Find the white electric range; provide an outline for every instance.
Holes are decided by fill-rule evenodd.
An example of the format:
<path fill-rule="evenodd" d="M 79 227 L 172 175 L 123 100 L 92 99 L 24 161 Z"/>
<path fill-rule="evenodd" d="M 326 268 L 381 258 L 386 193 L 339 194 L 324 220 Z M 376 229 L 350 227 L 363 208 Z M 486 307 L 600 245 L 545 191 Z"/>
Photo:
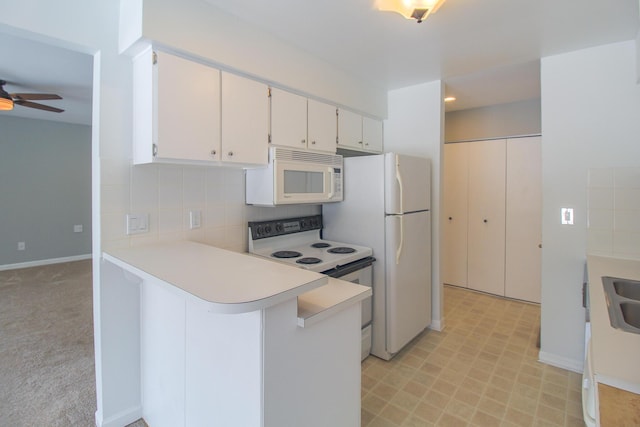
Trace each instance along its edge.
<path fill-rule="evenodd" d="M 322 225 L 322 215 L 310 216 L 262 221 L 253 221 L 248 223 L 249 233 L 249 252 L 276 262 L 284 263 L 295 267 L 326 274 L 332 277 L 366 286 L 372 287 L 372 265 L 375 260 L 371 248 L 339 242 L 322 239 L 321 235 Z M 362 359 L 368 355 L 371 347 L 371 336 L 372 302 L 370 297 L 362 302 Z"/>

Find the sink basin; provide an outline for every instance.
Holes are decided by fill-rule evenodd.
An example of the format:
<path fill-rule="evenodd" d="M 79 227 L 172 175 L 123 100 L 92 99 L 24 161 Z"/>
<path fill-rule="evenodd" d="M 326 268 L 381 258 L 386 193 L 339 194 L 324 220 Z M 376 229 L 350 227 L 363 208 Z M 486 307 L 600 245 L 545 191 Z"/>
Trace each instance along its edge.
<path fill-rule="evenodd" d="M 620 303 L 620 307 L 624 321 L 628 324 L 636 328 L 640 328 L 640 304 L 624 302 Z"/>
<path fill-rule="evenodd" d="M 628 279 L 604 276 L 602 278 L 610 321 L 612 327 L 628 332 L 640 334 L 640 281 Z"/>
<path fill-rule="evenodd" d="M 617 294 L 625 298 L 634 299 L 632 300 L 640 301 L 640 281 L 626 280 L 613 280 L 613 286 Z"/>

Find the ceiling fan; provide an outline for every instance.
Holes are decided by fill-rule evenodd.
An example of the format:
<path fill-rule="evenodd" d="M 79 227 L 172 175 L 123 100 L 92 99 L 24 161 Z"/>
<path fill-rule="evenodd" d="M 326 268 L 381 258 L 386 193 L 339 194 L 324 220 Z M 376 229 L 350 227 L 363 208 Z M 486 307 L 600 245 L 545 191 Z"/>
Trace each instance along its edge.
<path fill-rule="evenodd" d="M 12 110 L 14 105 L 20 105 L 26 107 L 59 113 L 63 112 L 65 110 L 38 103 L 30 102 L 33 100 L 55 100 L 63 98 L 56 94 L 30 93 L 16 93 L 10 94 L 5 91 L 3 87 L 8 82 L 0 79 L 0 110 Z"/>

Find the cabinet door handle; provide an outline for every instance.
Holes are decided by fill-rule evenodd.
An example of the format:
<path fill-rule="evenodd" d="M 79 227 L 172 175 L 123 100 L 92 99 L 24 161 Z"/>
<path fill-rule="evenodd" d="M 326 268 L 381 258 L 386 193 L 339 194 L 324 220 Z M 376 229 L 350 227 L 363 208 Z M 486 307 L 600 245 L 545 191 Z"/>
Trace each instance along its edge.
<path fill-rule="evenodd" d="M 312 145 L 315 145 L 316 143 L 316 142 L 314 139 L 312 142 Z"/>
<path fill-rule="evenodd" d="M 450 222 L 453 218 L 452 217 L 448 217 L 448 219 Z"/>
<path fill-rule="evenodd" d="M 302 139 L 301 142 L 302 144 L 306 144 L 306 139 Z"/>
<path fill-rule="evenodd" d="M 488 223 L 488 220 L 486 219 L 483 220 L 484 223 Z"/>
<path fill-rule="evenodd" d="M 358 144 L 362 145 L 363 143 L 363 141 L 358 141 Z"/>
<path fill-rule="evenodd" d="M 217 150 L 211 150 L 211 155 L 214 156 L 215 156 L 217 152 L 215 151 Z"/>
<path fill-rule="evenodd" d="M 232 157 L 234 153 L 232 152 L 234 151 L 229 151 L 228 154 L 229 157 Z"/>

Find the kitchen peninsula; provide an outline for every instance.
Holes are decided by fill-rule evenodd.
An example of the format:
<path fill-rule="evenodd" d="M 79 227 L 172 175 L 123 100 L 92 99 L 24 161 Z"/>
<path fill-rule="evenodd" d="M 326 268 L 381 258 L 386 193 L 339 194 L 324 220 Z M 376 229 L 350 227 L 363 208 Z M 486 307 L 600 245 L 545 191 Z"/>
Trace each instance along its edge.
<path fill-rule="evenodd" d="M 360 301 L 372 294 L 370 288 L 329 278 L 324 275 L 262 259 L 193 242 L 180 241 L 147 246 L 108 250 L 103 255 L 103 268 L 116 288 L 133 288 L 140 298 L 136 304 L 129 303 L 129 311 L 139 309 L 130 318 L 139 317 L 139 324 L 126 328 L 115 328 L 109 333 L 122 335 L 123 342 L 139 344 L 130 357 L 139 357 L 139 415 L 152 427 L 210 425 L 239 426 L 325 425 L 360 426 Z M 118 310 L 119 298 L 111 298 L 114 310 Z"/>

